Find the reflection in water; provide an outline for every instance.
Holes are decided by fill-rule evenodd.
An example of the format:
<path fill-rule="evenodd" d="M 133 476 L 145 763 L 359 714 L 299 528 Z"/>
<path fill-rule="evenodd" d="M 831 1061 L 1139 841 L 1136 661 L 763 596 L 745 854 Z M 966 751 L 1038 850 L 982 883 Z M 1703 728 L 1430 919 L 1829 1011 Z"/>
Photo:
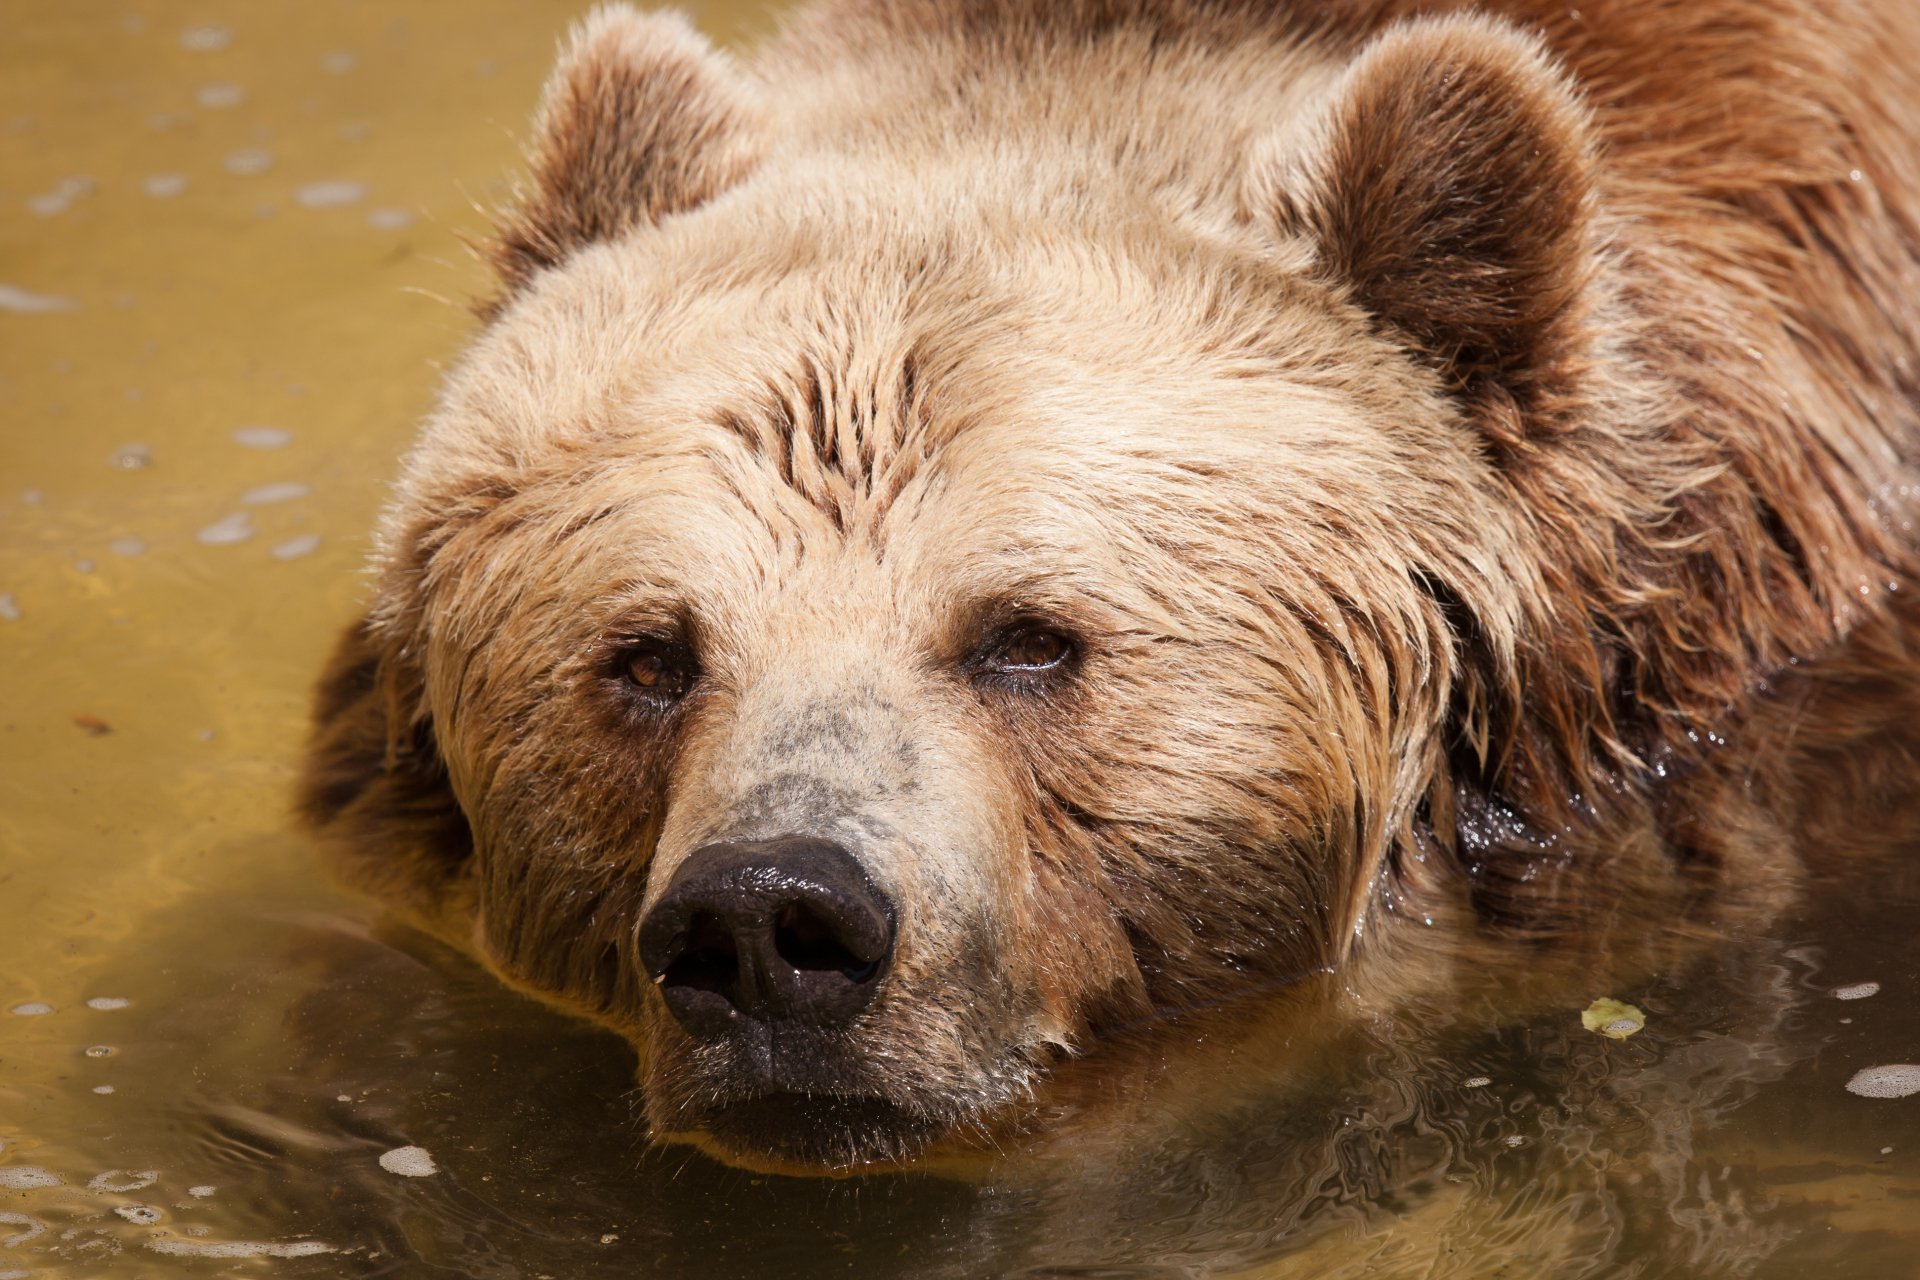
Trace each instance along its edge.
<path fill-rule="evenodd" d="M 1828 939 L 1826 951 L 1751 938 L 1631 989 L 1649 1025 L 1624 1044 L 1584 1031 L 1577 1016 L 1587 986 L 1564 982 L 1561 1005 L 1487 1030 L 1457 1023 L 1452 1009 L 1422 1004 L 1316 1035 L 1236 1009 L 1115 1046 L 1073 1082 L 1047 1136 L 980 1168 L 844 1181 L 764 1178 L 640 1141 L 625 1044 L 516 996 L 432 941 L 368 924 L 359 907 L 240 891 L 193 901 L 148 922 L 139 950 L 168 962 L 110 961 L 94 975 L 129 1006 L 88 1010 L 83 989 L 54 993 L 55 1013 L 8 1029 L 11 1079 L 37 1082 L 37 1098 L 10 1093 L 3 1168 L 44 1171 L 6 1203 L 48 1229 L 17 1256 L 87 1275 L 93 1258 L 183 1244 L 273 1246 L 282 1275 L 620 1275 L 835 1275 L 1308 1274 L 1330 1276 L 1529 1275 L 1775 1275 L 1827 1255 L 1829 1221 L 1849 1222 L 1845 1275 L 1893 1276 L 1916 1241 L 1898 1193 L 1920 1191 L 1879 1148 L 1920 1137 L 1903 1113 L 1858 1114 L 1841 1085 L 1869 1045 L 1911 1040 L 1914 973 L 1875 950 L 1900 935 L 1920 884 L 1905 870 L 1873 897 L 1793 922 L 1781 937 Z M 1872 972 L 1894 1000 L 1835 1001 L 1833 979 Z M 70 1099 L 101 1083 L 115 1086 L 112 1116 L 85 1115 Z M 422 1148 L 438 1172 L 401 1177 L 382 1156 Z"/>
<path fill-rule="evenodd" d="M 1797 843 L 1812 868 L 1797 900 L 1763 876 L 1721 915 L 1626 920 L 1625 945 L 1570 955 L 1462 940 L 1136 1032 L 1068 1068 L 1042 1102 L 1044 1124 L 1003 1158 L 848 1182 L 765 1178 L 641 1141 L 625 1044 L 504 990 L 488 975 L 325 888 L 282 814 L 308 680 L 353 604 L 359 537 L 429 389 L 422 369 L 457 345 L 464 321 L 441 301 L 476 287 L 451 245 L 512 159 L 512 135 L 572 9 L 489 3 L 199 5 L 191 20 L 155 3 L 14 5 L 0 59 L 0 1082 L 0 1275 L 743 1276 L 1908 1276 L 1920 1241 L 1920 1099 L 1849 1094 L 1858 1072 L 1920 1058 L 1920 965 L 1910 920 L 1920 902 L 1909 690 L 1840 689 L 1833 724 L 1878 720 L 1883 750 L 1840 738 L 1811 771 Z M 1600 995 L 1630 1000 L 1648 1022 L 1621 1043 L 1585 1031 L 1578 1014 Z M 1403 976 L 1442 964 L 1459 979 L 1409 992 Z M 1802 734 L 1826 733 L 1815 706 L 1783 715 Z"/>

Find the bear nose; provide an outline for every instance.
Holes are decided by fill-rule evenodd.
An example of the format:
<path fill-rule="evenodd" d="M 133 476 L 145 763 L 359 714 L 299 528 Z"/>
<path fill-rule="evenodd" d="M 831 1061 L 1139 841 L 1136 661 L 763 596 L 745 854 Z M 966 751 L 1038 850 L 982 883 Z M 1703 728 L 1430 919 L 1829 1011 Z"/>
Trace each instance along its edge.
<path fill-rule="evenodd" d="M 827 840 L 795 837 L 709 844 L 694 851 L 675 872 L 662 896 L 641 922 L 638 935 L 640 957 L 676 1020 L 694 1036 L 710 1040 L 726 1034 L 741 1015 L 770 1023 L 796 1023 L 826 1027 L 847 1023 L 872 1001 L 891 956 L 895 937 L 893 905 L 846 850 Z"/>

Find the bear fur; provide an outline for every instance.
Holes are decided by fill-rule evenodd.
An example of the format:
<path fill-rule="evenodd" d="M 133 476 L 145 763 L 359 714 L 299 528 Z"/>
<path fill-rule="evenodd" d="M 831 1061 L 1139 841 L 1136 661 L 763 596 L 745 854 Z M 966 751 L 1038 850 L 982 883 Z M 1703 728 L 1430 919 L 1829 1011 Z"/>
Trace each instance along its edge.
<path fill-rule="evenodd" d="M 743 62 L 711 48 L 679 18 L 605 7 L 577 29 L 543 95 L 525 183 L 488 246 L 500 289 L 408 460 L 379 533 L 375 597 L 323 678 L 301 804 L 345 876 L 532 991 L 608 1024 L 637 1045 L 651 1128 L 769 1168 L 849 1169 L 992 1139 L 1026 1123 L 1056 1066 L 1117 1028 L 1367 963 L 1441 973 L 1445 936 L 1551 948 L 1674 904 L 1691 921 L 1794 875 L 1791 850 L 1753 835 L 1805 800 L 1790 730 L 1740 737 L 1790 673 L 1825 662 L 1905 663 L 1920 444 L 1920 10 L 1903 0 L 1488 0 L 826 0 Z M 897 949 L 879 996 L 851 1027 L 751 1045 L 697 1041 L 668 1015 L 635 938 L 680 863 L 706 843 L 792 836 L 835 839 L 898 906 Z M 673 697 L 638 696 L 621 672 L 639 650 L 676 665 Z M 1039 633 L 1066 655 L 1040 675 L 1006 657 Z"/>

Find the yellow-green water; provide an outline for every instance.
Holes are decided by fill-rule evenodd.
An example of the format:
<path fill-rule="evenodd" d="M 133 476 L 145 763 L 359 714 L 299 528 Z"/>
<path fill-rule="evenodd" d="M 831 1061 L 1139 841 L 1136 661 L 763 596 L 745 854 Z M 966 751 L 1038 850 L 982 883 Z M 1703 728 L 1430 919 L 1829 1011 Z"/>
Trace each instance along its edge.
<path fill-rule="evenodd" d="M 0 42 L 0 1277 L 126 1275 L 865 1275 L 1920 1276 L 1920 1099 L 1860 1100 L 1842 1087 L 1861 1066 L 1920 1060 L 1917 860 L 1821 892 L 1780 934 L 1626 995 L 1649 1012 L 1649 1030 L 1618 1046 L 1582 1031 L 1577 1010 L 1451 1042 L 1444 1061 L 1384 1025 L 1366 1070 L 1276 1102 L 1258 1088 L 1220 1088 L 1216 1113 L 1175 1133 L 1126 1125 L 965 1183 L 924 1176 L 823 1183 L 757 1178 L 640 1141 L 624 1045 L 527 1002 L 327 886 L 285 812 L 311 674 L 358 598 L 366 531 L 435 376 L 470 328 L 460 303 L 484 284 L 459 242 L 496 198 L 569 6 L 427 0 L 403 4 L 11 0 Z M 440 1172 L 417 1180 L 386 1171 L 380 1153 L 410 1144 L 430 1150 Z M 715 35 L 734 40 L 767 22 L 747 10 L 698 14 Z M 1830 988 L 1870 979 L 1877 995 L 1838 1002 Z"/>

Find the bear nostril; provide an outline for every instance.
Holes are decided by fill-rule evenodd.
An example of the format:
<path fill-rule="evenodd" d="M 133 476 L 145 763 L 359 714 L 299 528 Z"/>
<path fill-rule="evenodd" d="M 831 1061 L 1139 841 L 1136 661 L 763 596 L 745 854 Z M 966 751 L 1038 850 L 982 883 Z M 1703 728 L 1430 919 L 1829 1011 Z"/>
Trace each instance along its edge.
<path fill-rule="evenodd" d="M 734 936 L 718 916 L 708 912 L 697 912 L 690 918 L 684 940 L 678 939 L 679 953 L 665 968 L 658 981 L 676 986 L 725 994 L 734 989 L 738 982 L 739 956 Z"/>
<path fill-rule="evenodd" d="M 863 982 L 877 972 L 878 962 L 862 958 L 850 949 L 832 922 L 805 904 L 795 903 L 784 907 L 776 914 L 774 926 L 774 948 L 780 958 L 797 971 L 838 972 L 852 982 Z"/>

